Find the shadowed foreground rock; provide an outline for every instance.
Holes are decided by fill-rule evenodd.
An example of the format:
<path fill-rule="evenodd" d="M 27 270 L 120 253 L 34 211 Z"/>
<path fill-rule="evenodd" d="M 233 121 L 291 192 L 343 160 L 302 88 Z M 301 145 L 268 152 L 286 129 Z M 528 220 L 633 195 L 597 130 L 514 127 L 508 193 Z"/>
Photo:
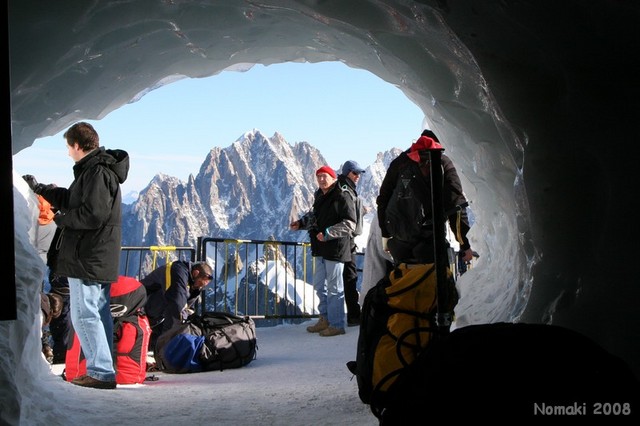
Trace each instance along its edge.
<path fill-rule="evenodd" d="M 438 341 L 398 378 L 390 390 L 388 407 L 381 415 L 381 424 L 405 424 L 415 418 L 450 420 L 538 419 L 543 418 L 585 417 L 627 421 L 638 418 L 637 412 L 640 407 L 640 384 L 627 364 L 604 350 L 585 336 L 561 327 L 542 325 L 497 323 L 470 326 L 454 330 L 449 336 Z"/>

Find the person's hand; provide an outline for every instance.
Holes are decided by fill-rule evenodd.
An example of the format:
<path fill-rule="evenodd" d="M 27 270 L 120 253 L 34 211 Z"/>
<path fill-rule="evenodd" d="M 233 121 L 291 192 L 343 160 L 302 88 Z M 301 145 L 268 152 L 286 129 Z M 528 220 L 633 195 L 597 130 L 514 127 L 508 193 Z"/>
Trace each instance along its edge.
<path fill-rule="evenodd" d="M 36 179 L 33 175 L 27 174 L 22 176 L 29 186 L 31 190 L 35 192 L 35 189 L 38 185 L 38 183 Z"/>
<path fill-rule="evenodd" d="M 296 219 L 296 221 L 291 222 L 289 226 L 291 230 L 298 230 L 299 228 L 299 223 Z"/>
<path fill-rule="evenodd" d="M 23 175 L 23 179 L 26 181 L 30 188 L 34 193 L 39 195 L 42 193 L 43 189 L 50 188 L 55 188 L 56 186 L 55 184 L 51 184 L 47 185 L 40 183 L 39 184 L 33 175 Z"/>

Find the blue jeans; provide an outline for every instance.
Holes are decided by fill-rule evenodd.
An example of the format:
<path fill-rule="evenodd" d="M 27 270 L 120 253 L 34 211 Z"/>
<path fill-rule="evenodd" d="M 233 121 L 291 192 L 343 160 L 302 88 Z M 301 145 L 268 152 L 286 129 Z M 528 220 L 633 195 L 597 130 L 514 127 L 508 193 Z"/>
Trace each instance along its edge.
<path fill-rule="evenodd" d="M 340 262 L 323 259 L 322 257 L 314 257 L 315 265 L 315 272 L 313 278 L 313 283 L 316 294 L 319 300 L 318 309 L 320 315 L 326 317 L 331 327 L 341 328 L 345 328 L 345 308 L 343 275 L 344 263 Z"/>
<path fill-rule="evenodd" d="M 70 293 L 70 313 L 73 327 L 78 337 L 86 362 L 88 376 L 101 381 L 115 381 L 115 372 L 113 362 L 113 321 L 110 309 L 110 290 L 111 284 L 106 284 L 74 278 L 68 278 Z"/>

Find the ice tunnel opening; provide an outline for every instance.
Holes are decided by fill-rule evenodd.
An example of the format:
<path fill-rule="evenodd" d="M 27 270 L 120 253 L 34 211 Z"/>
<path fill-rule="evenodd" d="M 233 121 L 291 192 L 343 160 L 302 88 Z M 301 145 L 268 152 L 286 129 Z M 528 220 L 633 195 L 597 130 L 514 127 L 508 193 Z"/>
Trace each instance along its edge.
<path fill-rule="evenodd" d="M 365 20 L 348 26 L 322 17 L 322 12 L 311 14 L 284 8 L 262 9 L 260 16 L 243 11 L 237 26 L 224 29 L 223 43 L 213 45 L 205 38 L 220 36 L 213 28 L 199 28 L 196 19 L 192 29 L 186 13 L 177 35 L 175 25 L 150 33 L 133 34 L 134 43 L 104 46 L 106 54 L 91 56 L 91 43 L 105 42 L 105 39 L 84 41 L 89 48 L 83 53 L 78 49 L 68 59 L 79 53 L 82 57 L 70 68 L 81 68 L 89 78 L 68 91 L 66 99 L 48 99 L 46 120 L 27 124 L 14 143 L 14 153 L 34 142 L 27 135 L 33 131 L 39 137 L 55 134 L 79 119 L 99 119 L 149 91 L 166 84 L 175 76 L 198 78 L 214 76 L 225 70 L 238 69 L 256 64 L 269 65 L 286 62 L 307 62 L 340 61 L 350 67 L 366 70 L 401 90 L 410 102 L 415 103 L 425 114 L 425 127 L 430 127 L 447 142 L 448 153 L 456 163 L 477 220 L 471 232 L 472 244 L 481 255 L 476 267 L 460 279 L 465 302 L 460 305 L 459 322 L 465 324 L 516 320 L 524 309 L 531 285 L 531 268 L 535 260 L 534 250 L 526 254 L 523 248 L 529 243 L 527 203 L 521 180 L 522 142 L 501 116 L 473 58 L 451 34 L 450 30 L 426 7 L 420 20 L 393 14 L 395 20 L 408 19 L 403 23 L 411 26 L 410 32 L 402 26 L 372 30 Z M 96 16 L 94 29 L 107 28 L 110 35 L 117 32 L 117 24 Z M 135 50 L 140 56 L 134 61 L 125 61 L 126 53 Z M 228 10 L 211 6 L 209 10 L 227 14 Z M 59 82 L 54 80 L 42 83 L 42 89 Z M 225 44 L 240 40 L 241 48 Z M 473 281 L 473 286 L 465 286 L 465 281 Z M 134 49 L 143 45 L 144 52 Z"/>
<path fill-rule="evenodd" d="M 109 147 L 115 144 L 129 152 L 132 168 L 122 188 L 126 203 L 131 203 L 159 172 L 187 183 L 190 174 L 196 175 L 203 161 L 214 147 L 225 148 L 253 129 L 268 138 L 277 132 L 290 143 L 307 142 L 320 150 L 328 164 L 338 170 L 344 161 L 352 159 L 367 167 L 376 161 L 379 154 L 395 147 L 406 148 L 417 138 L 423 126 L 424 115 L 417 105 L 409 101 L 397 87 L 388 84 L 366 70 L 355 70 L 338 61 L 315 63 L 289 62 L 269 65 L 251 64 L 241 71 L 223 71 L 211 77 L 193 78 L 168 77 L 170 83 L 149 91 L 96 121 L 89 120 L 99 131 L 102 143 Z M 37 139 L 32 146 L 14 155 L 14 167 L 20 175 L 37 171 L 39 180 L 68 187 L 73 177 L 70 168 L 70 160 L 64 148 L 64 129 L 55 135 Z"/>

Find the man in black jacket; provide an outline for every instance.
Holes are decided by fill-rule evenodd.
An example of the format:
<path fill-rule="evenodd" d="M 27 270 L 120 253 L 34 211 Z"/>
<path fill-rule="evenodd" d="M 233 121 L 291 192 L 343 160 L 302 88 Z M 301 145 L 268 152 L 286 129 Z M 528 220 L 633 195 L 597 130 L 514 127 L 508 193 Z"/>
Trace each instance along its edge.
<path fill-rule="evenodd" d="M 315 193 L 315 198 L 312 211 L 290 224 L 290 229 L 294 230 L 309 229 L 312 254 L 315 262 L 314 287 L 319 300 L 318 309 L 320 316 L 319 320 L 315 325 L 308 327 L 307 331 L 326 337 L 344 334 L 345 318 L 343 273 L 344 263 L 351 260 L 351 238 L 356 226 L 356 215 L 353 203 L 348 200 L 349 195 L 338 186 L 335 171 L 328 166 L 324 166 L 315 171 L 319 189 Z"/>
<path fill-rule="evenodd" d="M 171 329 L 174 325 L 179 324 L 188 317 L 205 286 L 209 284 L 212 278 L 212 267 L 205 262 L 194 263 L 187 261 L 174 261 L 155 269 L 139 281 L 144 285 L 147 292 L 147 300 L 145 308 L 152 330 L 149 347 L 154 350 L 159 336 Z"/>
<path fill-rule="evenodd" d="M 356 187 L 360 177 L 366 171 L 357 162 L 350 160 L 345 162 L 342 168 L 342 172 L 338 177 L 338 184 L 343 191 L 347 191 L 351 196 L 351 202 L 353 202 L 357 217 L 356 229 L 352 235 L 351 242 L 351 261 L 345 262 L 343 275 L 345 298 L 347 313 L 347 323 L 348 327 L 360 325 L 360 315 L 361 311 L 359 303 L 359 295 L 357 287 L 358 276 L 356 260 L 356 253 L 357 247 L 354 238 L 362 232 L 362 211 L 358 211 L 360 207 Z"/>
<path fill-rule="evenodd" d="M 63 135 L 66 140 L 69 156 L 76 162 L 73 167 L 74 179 L 68 189 L 49 185 L 38 184 L 33 177 L 25 178 L 35 193 L 43 196 L 59 212 L 54 219 L 61 232 L 57 245 L 58 253 L 56 273 L 67 278 L 69 283 L 71 322 L 78 336 L 86 361 L 87 373 L 72 380 L 74 385 L 103 389 L 116 389 L 116 383 L 112 356 L 113 348 L 113 322 L 110 310 L 110 286 L 118 279 L 121 242 L 121 184 L 126 180 L 129 168 L 129 158 L 127 152 L 120 150 L 109 150 L 99 146 L 99 135 L 89 123 L 79 122 L 70 127 Z"/>
<path fill-rule="evenodd" d="M 424 160 L 420 158 L 424 152 L 432 149 L 443 150 L 436 135 L 430 130 L 425 130 L 417 141 L 406 151 L 402 153 L 390 163 L 380 188 L 377 203 L 378 222 L 381 230 L 383 248 L 391 254 L 395 264 L 404 263 L 433 263 L 435 259 L 433 236 L 406 241 L 391 234 L 389 228 L 391 224 L 387 216 L 387 208 L 391 199 L 394 189 L 403 169 L 411 162 L 420 163 Z M 460 246 L 460 256 L 464 262 L 470 261 L 473 255 L 467 235 L 470 226 L 465 206 L 467 202 L 459 177 L 453 163 L 446 155 L 442 154 L 441 159 L 443 178 L 443 205 L 451 229 Z M 416 194 L 424 195 L 430 201 L 431 194 L 430 188 L 426 187 L 416 189 Z"/>

